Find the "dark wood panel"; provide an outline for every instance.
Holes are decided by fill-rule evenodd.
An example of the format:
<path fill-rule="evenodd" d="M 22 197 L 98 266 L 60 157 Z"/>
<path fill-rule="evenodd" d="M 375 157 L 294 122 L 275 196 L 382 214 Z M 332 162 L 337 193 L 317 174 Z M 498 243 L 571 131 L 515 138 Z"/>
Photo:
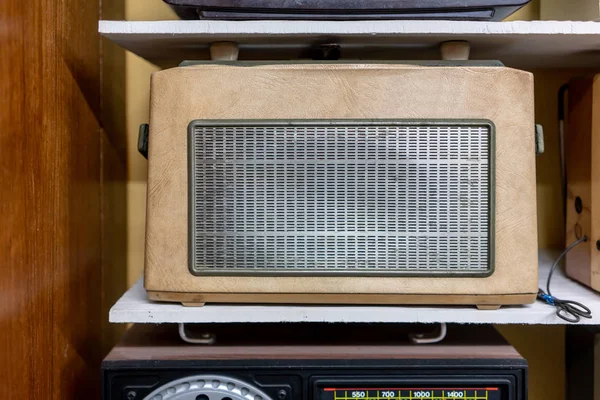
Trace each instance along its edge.
<path fill-rule="evenodd" d="M 125 112 L 125 50 L 104 38 L 100 40 L 102 62 L 101 85 L 102 163 L 102 204 L 101 208 L 102 240 L 102 313 L 103 353 L 106 354 L 119 339 L 127 327 L 122 324 L 109 324 L 108 319 L 109 309 L 124 292 L 127 288 L 127 199 L 126 182 L 127 178 L 126 139 L 127 138 Z M 124 0 L 102 0 L 102 19 L 125 20 Z"/>
<path fill-rule="evenodd" d="M 107 354 L 113 345 L 117 342 L 126 329 L 126 324 L 112 324 L 107 321 L 110 308 L 127 289 L 127 224 L 126 201 L 126 165 L 119 157 L 118 152 L 102 129 L 102 210 L 101 214 L 102 220 L 102 308 L 101 312 L 102 326 L 102 344 L 103 354 Z"/>
<path fill-rule="evenodd" d="M 0 4 L 0 94 L 0 175 L 3 188 L 0 192 L 0 212 L 4 216 L 0 237 L 2 260 L 0 267 L 0 385 L 3 398 L 33 399 L 38 398 L 68 399 L 75 398 L 99 398 L 99 365 L 102 357 L 101 336 L 101 290 L 102 278 L 101 251 L 101 202 L 100 57 L 100 43 L 97 32 L 100 2 L 83 0 L 41 1 L 2 0 Z"/>
<path fill-rule="evenodd" d="M 126 65 L 125 51 L 118 45 L 105 38 L 101 38 L 102 72 L 102 105 L 102 125 L 111 148 L 115 149 L 122 166 L 123 172 L 125 172 L 127 153 L 126 112 L 126 75 L 125 71 Z M 102 19 L 109 20 L 125 20 L 124 0 L 102 0 Z"/>
<path fill-rule="evenodd" d="M 413 344 L 408 341 L 409 334 L 422 331 L 428 327 L 411 324 L 301 324 L 217 324 L 188 326 L 188 334 L 198 337 L 202 333 L 209 332 L 215 336 L 215 344 L 202 346 L 186 344 L 179 337 L 176 325 L 165 324 L 161 325 L 139 324 L 134 325 L 107 357 L 107 361 L 132 360 L 223 360 L 282 359 L 286 360 L 301 359 L 399 359 L 412 358 L 435 359 L 447 358 L 490 359 L 520 359 L 520 354 L 501 337 L 491 326 L 483 325 L 464 326 L 452 324 L 448 326 L 448 335 L 443 342 L 426 346 Z"/>

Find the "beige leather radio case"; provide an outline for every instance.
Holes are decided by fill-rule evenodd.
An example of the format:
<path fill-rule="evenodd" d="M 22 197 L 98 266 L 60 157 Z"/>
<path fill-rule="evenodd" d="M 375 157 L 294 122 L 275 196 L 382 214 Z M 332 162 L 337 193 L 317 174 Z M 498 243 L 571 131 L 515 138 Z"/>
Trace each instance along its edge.
<path fill-rule="evenodd" d="M 537 291 L 537 242 L 533 74 L 500 66 L 319 63 L 262 63 L 203 63 L 156 72 L 152 75 L 145 272 L 144 284 L 150 299 L 200 305 L 207 302 L 272 303 L 469 304 L 486 307 L 534 302 Z"/>

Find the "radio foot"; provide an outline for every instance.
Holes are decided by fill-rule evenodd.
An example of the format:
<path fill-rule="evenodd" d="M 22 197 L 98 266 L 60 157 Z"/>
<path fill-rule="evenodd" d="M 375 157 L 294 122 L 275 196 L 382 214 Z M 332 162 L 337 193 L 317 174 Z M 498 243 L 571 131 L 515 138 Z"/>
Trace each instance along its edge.
<path fill-rule="evenodd" d="M 181 303 L 183 306 L 190 307 L 201 307 L 205 306 L 206 303 L 204 302 L 183 302 Z"/>
<path fill-rule="evenodd" d="M 470 46 L 469 42 L 465 41 L 449 41 L 441 44 L 440 48 L 442 60 L 468 60 L 470 55 Z"/>
<path fill-rule="evenodd" d="M 476 305 L 476 307 L 480 310 L 497 310 L 501 308 L 501 305 Z"/>
<path fill-rule="evenodd" d="M 211 60 L 216 61 L 235 61 L 238 59 L 239 49 L 237 43 L 231 42 L 215 42 L 210 46 L 210 50 Z"/>

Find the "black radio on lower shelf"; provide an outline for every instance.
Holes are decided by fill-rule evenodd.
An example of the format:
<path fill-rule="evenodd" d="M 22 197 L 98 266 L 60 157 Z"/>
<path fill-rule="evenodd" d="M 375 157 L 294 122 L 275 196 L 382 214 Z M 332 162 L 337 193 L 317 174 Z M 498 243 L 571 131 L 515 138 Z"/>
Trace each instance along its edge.
<path fill-rule="evenodd" d="M 103 361 L 103 400 L 331 400 L 527 400 L 527 362 L 491 327 L 486 326 L 463 328 L 451 325 L 445 340 L 438 344 L 418 345 L 409 343 L 407 334 L 415 326 L 372 324 L 367 325 L 301 324 L 271 325 L 267 324 L 239 325 L 210 325 L 195 329 L 217 339 L 210 345 L 192 345 L 182 342 L 174 325 L 153 326 L 135 325 Z"/>

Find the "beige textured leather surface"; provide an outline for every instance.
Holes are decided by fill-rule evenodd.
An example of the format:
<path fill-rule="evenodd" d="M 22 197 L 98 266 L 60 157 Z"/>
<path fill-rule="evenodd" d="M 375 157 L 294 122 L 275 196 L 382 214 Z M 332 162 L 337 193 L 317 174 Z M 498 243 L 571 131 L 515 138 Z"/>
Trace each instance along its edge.
<path fill-rule="evenodd" d="M 392 64 L 286 64 L 247 67 L 216 65 L 204 65 L 166 70 L 153 74 L 151 88 L 151 102 L 145 279 L 146 289 L 156 292 L 207 293 L 318 293 L 423 294 L 529 294 L 537 292 L 537 255 L 533 77 L 531 73 L 500 67 L 428 67 Z M 494 122 L 496 129 L 496 260 L 495 273 L 486 278 L 252 277 L 197 277 L 189 274 L 187 243 L 187 126 L 195 119 L 487 119 Z"/>

